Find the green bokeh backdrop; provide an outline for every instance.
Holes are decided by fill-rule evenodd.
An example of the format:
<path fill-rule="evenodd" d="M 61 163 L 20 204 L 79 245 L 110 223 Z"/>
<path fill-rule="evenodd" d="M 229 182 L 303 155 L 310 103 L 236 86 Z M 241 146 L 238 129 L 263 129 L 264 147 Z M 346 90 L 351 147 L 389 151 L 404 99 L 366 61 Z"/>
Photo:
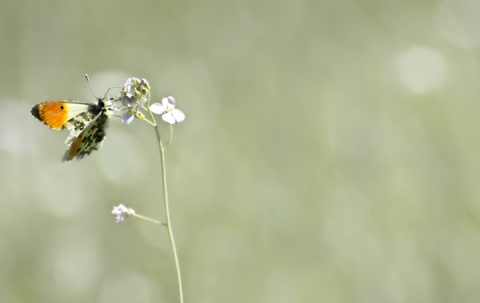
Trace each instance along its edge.
<path fill-rule="evenodd" d="M 114 204 L 124 203 L 141 214 L 164 220 L 158 153 L 153 129 L 137 120 L 127 128 L 114 118 L 103 148 L 79 162 L 61 163 L 66 132 L 54 132 L 31 117 L 30 108 L 38 102 L 55 99 L 94 100 L 83 75 L 88 72 L 94 92 L 100 96 L 110 87 L 122 85 L 129 75 L 149 79 L 154 101 L 172 94 L 188 118 L 174 128 L 174 139 L 166 154 L 172 217 L 183 275 L 186 302 L 369 302 L 479 302 L 480 298 L 480 112 L 480 1 L 324 1 L 320 0 L 244 1 L 7 1 L 0 3 L 1 66 L 0 81 L 0 302 L 16 303 L 23 302 L 177 302 L 176 275 L 166 231 L 161 227 L 134 219 L 116 225 L 110 212 Z"/>

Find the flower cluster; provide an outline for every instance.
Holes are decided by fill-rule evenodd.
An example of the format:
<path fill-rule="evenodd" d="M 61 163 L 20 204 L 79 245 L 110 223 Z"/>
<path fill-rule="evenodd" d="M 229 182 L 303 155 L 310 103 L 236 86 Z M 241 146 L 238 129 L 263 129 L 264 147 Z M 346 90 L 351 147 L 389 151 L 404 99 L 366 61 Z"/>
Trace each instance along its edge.
<path fill-rule="evenodd" d="M 133 209 L 129 208 L 122 204 L 117 205 L 119 206 L 114 207 L 114 208 L 111 213 L 115 216 L 116 222 L 117 223 L 124 221 L 125 217 L 131 216 L 135 215 L 135 211 Z"/>
<path fill-rule="evenodd" d="M 141 112 L 142 109 L 152 114 L 161 115 L 164 121 L 170 124 L 174 124 L 185 120 L 185 115 L 180 109 L 175 108 L 176 100 L 171 96 L 162 99 L 162 103 L 156 103 L 149 105 L 150 95 L 150 86 L 147 80 L 142 78 L 142 79 L 132 77 L 128 78 L 121 91 L 119 100 L 127 111 L 122 116 L 122 121 L 125 125 L 129 125 L 136 118 L 150 122 L 151 124 L 155 124 L 147 119 L 146 119 L 145 114 Z"/>
<path fill-rule="evenodd" d="M 147 80 L 133 77 L 127 79 L 120 92 L 120 96 L 113 101 L 120 103 L 111 109 L 122 112 L 121 116 L 123 124 L 128 125 L 133 122 L 136 118 L 147 122 L 156 127 L 156 123 L 153 114 L 161 115 L 162 120 L 172 125 L 181 122 L 185 120 L 185 114 L 180 110 L 176 108 L 176 100 L 171 95 L 162 99 L 161 103 L 156 103 L 150 104 L 150 86 Z M 146 217 L 136 214 L 134 210 L 121 204 L 113 208 L 112 213 L 115 217 L 117 223 L 122 222 L 127 216 L 133 216 L 147 220 L 156 223 L 162 223 Z M 149 114 L 151 121 L 147 118 L 144 112 Z"/>

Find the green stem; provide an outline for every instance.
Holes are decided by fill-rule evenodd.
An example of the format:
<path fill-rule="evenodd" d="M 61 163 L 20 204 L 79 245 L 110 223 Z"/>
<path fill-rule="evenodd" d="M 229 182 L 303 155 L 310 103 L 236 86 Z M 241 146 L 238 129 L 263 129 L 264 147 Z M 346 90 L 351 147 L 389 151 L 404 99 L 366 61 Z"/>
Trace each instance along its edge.
<path fill-rule="evenodd" d="M 174 258 L 177 275 L 179 294 L 180 303 L 184 303 L 183 296 L 183 291 L 181 275 L 180 266 L 177 252 L 173 233 L 171 225 L 169 207 L 166 176 L 165 156 L 164 154 L 165 150 L 163 145 L 158 127 L 155 127 L 160 153 L 163 184 L 164 202 L 165 211 L 166 219 L 166 226 L 169 236 L 172 248 L 173 256 Z"/>
<path fill-rule="evenodd" d="M 131 215 L 134 217 L 140 218 L 138 219 L 146 220 L 146 221 L 158 224 L 163 224 L 162 222 L 158 221 L 142 215 L 136 214 Z M 164 225 L 166 225 L 165 223 Z"/>

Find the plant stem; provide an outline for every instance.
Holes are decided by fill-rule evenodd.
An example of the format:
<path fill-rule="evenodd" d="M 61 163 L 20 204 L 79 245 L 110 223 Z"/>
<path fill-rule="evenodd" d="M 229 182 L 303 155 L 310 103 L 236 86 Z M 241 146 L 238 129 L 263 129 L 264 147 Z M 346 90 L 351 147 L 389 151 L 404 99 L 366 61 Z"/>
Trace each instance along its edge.
<path fill-rule="evenodd" d="M 162 224 L 166 226 L 167 225 L 161 222 L 150 218 L 142 215 L 136 214 L 131 215 L 140 219 L 145 220 L 149 222 L 158 224 Z"/>
<path fill-rule="evenodd" d="M 167 187 L 166 174 L 165 157 L 164 153 L 165 149 L 162 142 L 159 130 L 157 126 L 154 126 L 155 129 L 159 147 L 161 160 L 162 177 L 163 181 L 164 205 L 165 209 L 166 221 L 166 226 L 169 236 L 172 248 L 173 256 L 174 258 L 177 275 L 179 294 L 180 303 L 184 303 L 183 296 L 183 291 L 181 274 L 179 261 L 177 252 L 173 233 L 171 225 L 170 215 L 169 210 L 169 205 Z"/>

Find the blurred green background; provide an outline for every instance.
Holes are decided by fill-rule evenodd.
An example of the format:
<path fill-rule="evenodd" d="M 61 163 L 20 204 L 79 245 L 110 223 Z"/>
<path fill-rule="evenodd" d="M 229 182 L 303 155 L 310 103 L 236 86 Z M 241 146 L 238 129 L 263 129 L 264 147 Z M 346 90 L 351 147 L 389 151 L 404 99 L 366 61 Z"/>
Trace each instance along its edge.
<path fill-rule="evenodd" d="M 318 0 L 256 1 L 2 1 L 0 5 L 1 61 L 0 98 L 0 302 L 178 302 L 176 275 L 165 228 L 134 219 L 116 225 L 109 211 L 120 202 L 144 215 L 164 220 L 158 152 L 152 128 L 138 120 L 128 127 L 113 119 L 103 148 L 79 162 L 61 163 L 67 132 L 53 132 L 30 115 L 30 108 L 41 101 L 56 99 L 94 100 L 83 75 L 88 72 L 95 93 L 102 96 L 109 87 L 122 85 L 130 75 L 149 79 L 154 101 L 172 94 L 188 118 L 174 128 L 174 139 L 166 154 L 172 218 L 183 275 L 186 302 L 480 302 L 480 260 L 480 1 L 322 1 Z"/>

